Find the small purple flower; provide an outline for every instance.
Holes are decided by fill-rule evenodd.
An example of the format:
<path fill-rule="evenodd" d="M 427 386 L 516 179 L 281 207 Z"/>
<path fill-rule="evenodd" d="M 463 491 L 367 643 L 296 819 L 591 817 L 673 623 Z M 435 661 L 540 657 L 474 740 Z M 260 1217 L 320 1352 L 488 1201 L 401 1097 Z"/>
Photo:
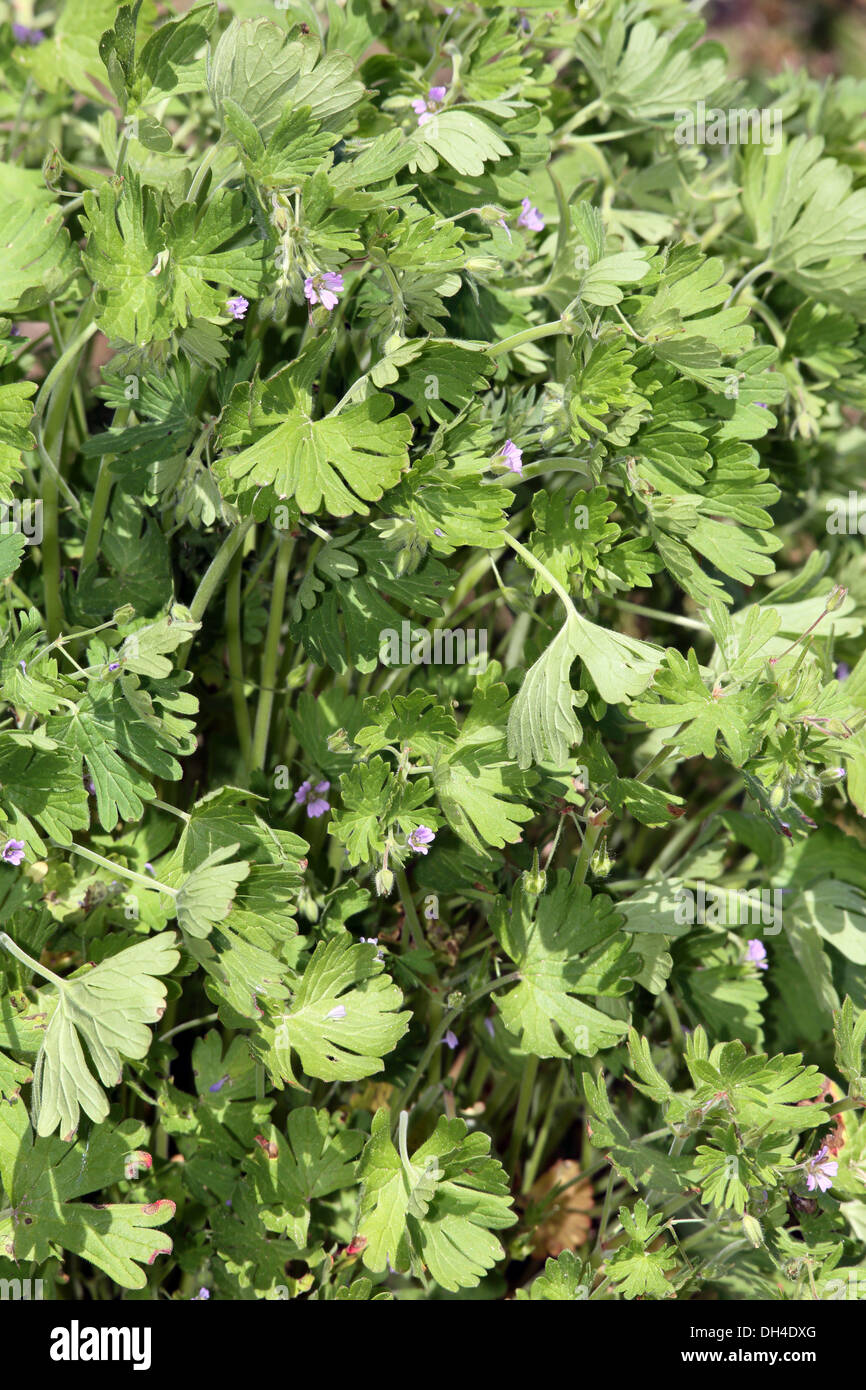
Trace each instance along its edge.
<path fill-rule="evenodd" d="M 308 818 L 317 818 L 330 810 L 330 804 L 324 795 L 329 790 L 330 782 L 326 780 L 318 782 L 313 789 L 309 780 L 305 780 L 299 787 L 294 796 L 295 802 L 301 805 L 306 805 Z"/>
<path fill-rule="evenodd" d="M 495 1027 L 493 1019 L 487 1016 L 484 1021 L 485 1028 L 491 1038 L 495 1038 Z"/>
<path fill-rule="evenodd" d="M 243 320 L 249 307 L 249 301 L 242 295 L 238 294 L 228 299 L 226 303 L 226 307 L 233 318 L 237 320 Z"/>
<path fill-rule="evenodd" d="M 517 219 L 517 225 L 532 231 L 540 231 L 544 229 L 545 225 L 544 217 L 536 207 L 532 205 L 529 197 L 523 197 L 521 205 L 522 210 Z"/>
<path fill-rule="evenodd" d="M 225 1075 L 218 1081 L 210 1085 L 208 1089 L 210 1093 L 218 1093 L 222 1088 L 230 1079 L 229 1075 Z"/>
<path fill-rule="evenodd" d="M 847 680 L 850 675 L 850 666 L 845 662 L 841 662 L 836 666 L 835 677 L 839 682 Z"/>
<path fill-rule="evenodd" d="M 21 864 L 25 857 L 25 842 L 11 838 L 6 842 L 0 855 L 0 859 L 4 862 L 12 865 L 16 867 Z"/>
<path fill-rule="evenodd" d="M 23 659 L 19 661 L 19 665 L 24 675 L 27 675 L 26 663 Z"/>
<path fill-rule="evenodd" d="M 421 825 L 410 833 L 407 839 L 407 844 L 410 849 L 422 855 L 427 855 L 428 851 L 427 846 L 433 842 L 435 835 L 433 830 L 423 825 Z"/>
<path fill-rule="evenodd" d="M 108 669 L 110 672 L 114 672 L 120 668 L 120 662 L 109 663 Z"/>
<path fill-rule="evenodd" d="M 443 1044 L 453 1051 L 458 1047 L 459 1041 L 456 1034 L 450 1029 L 446 1031 L 443 1041 Z"/>
<path fill-rule="evenodd" d="M 433 114 L 439 110 L 447 94 L 447 88 L 443 86 L 430 86 L 427 98 L 420 97 L 412 101 L 411 105 L 418 118 L 419 127 L 425 125 L 431 118 Z"/>
<path fill-rule="evenodd" d="M 748 946 L 746 957 L 748 961 L 756 965 L 758 969 L 765 970 L 768 968 L 766 948 L 759 939 L 749 939 Z"/>
<path fill-rule="evenodd" d="M 500 451 L 494 457 L 494 461 L 503 465 L 509 470 L 516 473 L 522 473 L 522 450 L 515 445 L 512 440 L 508 439 Z"/>
<path fill-rule="evenodd" d="M 337 306 L 339 293 L 343 291 L 344 285 L 342 273 L 330 272 L 317 272 L 305 279 L 304 286 L 304 293 L 307 300 L 313 305 L 320 303 L 329 313 Z"/>
<path fill-rule="evenodd" d="M 29 27 L 25 25 L 17 23 L 13 23 L 12 28 L 13 36 L 17 44 L 35 46 L 43 42 L 45 38 L 45 34 L 42 30 Z"/>
<path fill-rule="evenodd" d="M 838 1171 L 838 1161 L 827 1159 L 828 1149 L 824 1144 L 803 1166 L 806 1171 L 806 1185 L 808 1190 L 825 1192 L 832 1186 L 832 1182 Z"/>
<path fill-rule="evenodd" d="M 434 534 L 438 537 L 442 538 L 445 534 L 443 530 L 439 528 L 434 528 Z"/>
<path fill-rule="evenodd" d="M 346 1008 L 342 1005 L 337 1005 L 326 1014 L 326 1018 L 336 1021 L 343 1020 L 346 1016 Z"/>
<path fill-rule="evenodd" d="M 210 1297 L 210 1292 L 207 1288 L 202 1286 L 196 1295 L 194 1295 L 190 1301 L 207 1301 Z"/>

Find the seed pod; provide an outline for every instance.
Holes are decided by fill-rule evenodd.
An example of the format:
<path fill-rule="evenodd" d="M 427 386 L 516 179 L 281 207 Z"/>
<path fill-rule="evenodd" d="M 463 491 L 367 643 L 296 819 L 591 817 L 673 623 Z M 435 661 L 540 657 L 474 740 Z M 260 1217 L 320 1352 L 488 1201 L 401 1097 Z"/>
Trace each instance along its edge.
<path fill-rule="evenodd" d="M 540 868 L 537 848 L 533 853 L 533 860 L 531 869 L 523 872 L 522 879 L 525 890 L 530 895 L 537 896 L 544 892 L 546 884 L 546 872 Z"/>
<path fill-rule="evenodd" d="M 595 877 L 603 878 L 608 876 L 613 866 L 614 861 L 608 853 L 606 843 L 593 853 L 590 866 L 591 871 Z"/>

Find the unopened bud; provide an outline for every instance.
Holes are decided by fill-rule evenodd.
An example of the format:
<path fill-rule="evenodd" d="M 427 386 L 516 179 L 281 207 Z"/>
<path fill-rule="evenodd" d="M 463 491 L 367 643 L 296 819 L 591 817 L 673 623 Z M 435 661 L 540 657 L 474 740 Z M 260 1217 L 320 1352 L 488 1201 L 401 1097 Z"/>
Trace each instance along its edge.
<path fill-rule="evenodd" d="M 505 212 L 494 205 L 483 205 L 477 209 L 478 214 L 484 222 L 491 224 L 496 224 L 505 220 Z"/>
<path fill-rule="evenodd" d="M 776 811 L 783 809 L 789 803 L 789 791 L 788 786 L 784 783 L 776 783 L 770 790 L 768 799 L 771 810 Z"/>
<path fill-rule="evenodd" d="M 818 779 L 823 786 L 829 786 L 842 781 L 846 775 L 846 769 L 841 766 L 831 768 L 827 768 L 818 774 Z"/>
<path fill-rule="evenodd" d="M 764 1243 L 763 1231 L 760 1222 L 751 1214 L 745 1213 L 742 1218 L 742 1226 L 744 1234 L 751 1244 L 757 1249 Z"/>
<path fill-rule="evenodd" d="M 389 896 L 393 889 L 394 883 L 394 876 L 391 870 L 386 868 L 382 868 L 375 874 L 374 881 L 375 890 L 378 896 Z"/>
<path fill-rule="evenodd" d="M 53 146 L 44 159 L 42 169 L 43 178 L 47 186 L 52 188 L 58 183 L 63 171 L 63 162 L 59 150 Z"/>
<path fill-rule="evenodd" d="M 327 746 L 330 752 L 335 753 L 345 752 L 349 749 L 350 743 L 347 732 L 342 726 L 327 737 Z"/>

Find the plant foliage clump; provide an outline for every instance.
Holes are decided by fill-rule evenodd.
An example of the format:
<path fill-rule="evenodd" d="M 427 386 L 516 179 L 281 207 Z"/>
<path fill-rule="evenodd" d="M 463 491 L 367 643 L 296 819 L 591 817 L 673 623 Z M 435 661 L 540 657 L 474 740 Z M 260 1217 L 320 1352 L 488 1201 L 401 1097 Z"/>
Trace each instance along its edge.
<path fill-rule="evenodd" d="M 866 1279 L 866 640 L 863 497 L 866 184 L 863 80 L 819 83 L 800 71 L 744 87 L 686 0 L 396 6 L 377 0 L 193 3 L 61 0 L 26 26 L 0 6 L 3 240 L 0 249 L 0 1278 L 39 1275 L 56 1298 L 570 1300 L 824 1298 Z"/>

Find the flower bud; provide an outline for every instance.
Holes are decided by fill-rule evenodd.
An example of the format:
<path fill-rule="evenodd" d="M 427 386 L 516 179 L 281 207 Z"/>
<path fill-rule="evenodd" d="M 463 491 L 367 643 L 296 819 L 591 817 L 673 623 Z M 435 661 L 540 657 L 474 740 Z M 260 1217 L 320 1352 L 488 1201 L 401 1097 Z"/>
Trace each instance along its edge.
<path fill-rule="evenodd" d="M 378 896 L 389 896 L 393 890 L 394 882 L 394 876 L 391 870 L 384 867 L 375 873 L 374 882 L 375 890 Z"/>
<path fill-rule="evenodd" d="M 745 1213 L 742 1218 L 742 1226 L 744 1234 L 755 1249 L 759 1248 L 764 1242 L 763 1232 L 760 1222 L 751 1214 Z"/>
<path fill-rule="evenodd" d="M 831 592 L 826 601 L 825 608 L 825 613 L 831 613 L 840 609 L 844 602 L 848 592 L 847 588 L 837 585 Z"/>
<path fill-rule="evenodd" d="M 54 188 L 60 180 L 63 170 L 63 161 L 59 150 L 53 146 L 43 160 L 42 172 L 45 183 L 49 188 Z"/>
<path fill-rule="evenodd" d="M 502 222 L 505 218 L 505 212 L 494 205 L 483 205 L 477 209 L 478 214 L 484 222 L 491 224 L 496 224 Z"/>
<path fill-rule="evenodd" d="M 775 812 L 780 810 L 787 806 L 789 801 L 789 790 L 788 785 L 784 782 L 777 782 L 770 790 L 768 799 L 770 808 Z"/>
<path fill-rule="evenodd" d="M 846 769 L 841 766 L 831 768 L 827 768 L 818 774 L 818 779 L 822 786 L 830 786 L 842 781 L 846 775 Z"/>

